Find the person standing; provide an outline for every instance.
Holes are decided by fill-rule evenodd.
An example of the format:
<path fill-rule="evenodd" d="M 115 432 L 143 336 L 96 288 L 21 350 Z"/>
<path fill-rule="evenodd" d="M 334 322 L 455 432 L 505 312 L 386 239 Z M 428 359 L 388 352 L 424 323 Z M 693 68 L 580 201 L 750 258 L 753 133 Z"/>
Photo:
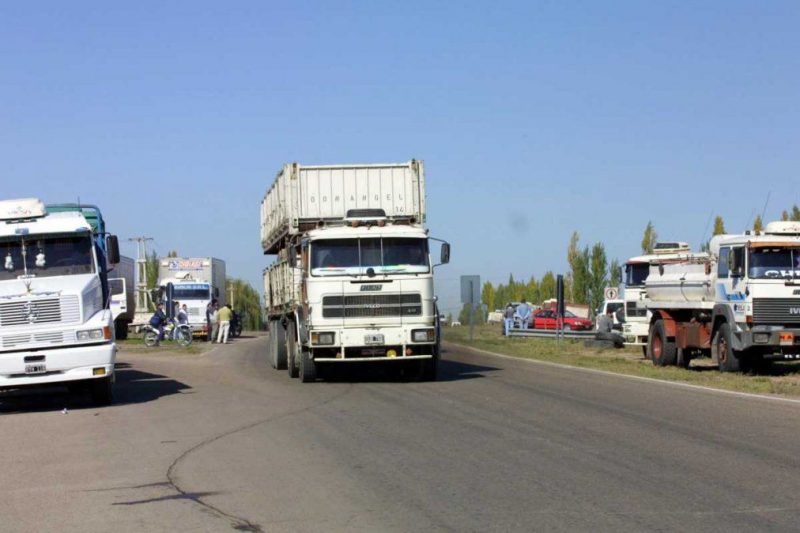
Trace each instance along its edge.
<path fill-rule="evenodd" d="M 531 308 L 524 297 L 516 310 L 516 312 L 520 319 L 520 328 L 524 330 L 528 328 L 531 316 Z"/>
<path fill-rule="evenodd" d="M 212 310 L 211 319 L 211 327 L 212 325 L 211 334 L 212 342 L 218 342 L 217 338 L 219 330 L 219 304 L 215 303 Z"/>
<path fill-rule="evenodd" d="M 228 338 L 230 327 L 230 323 L 232 316 L 232 312 L 226 303 L 218 312 L 219 328 L 217 343 L 228 343 Z"/>
<path fill-rule="evenodd" d="M 504 335 L 508 336 L 510 330 L 513 326 L 515 310 L 512 304 L 509 302 L 506 307 L 504 311 Z"/>
<path fill-rule="evenodd" d="M 206 321 L 207 341 L 213 343 L 215 339 L 213 332 L 213 325 L 212 316 L 214 312 L 214 307 L 217 302 L 216 298 L 207 305 L 206 312 Z"/>

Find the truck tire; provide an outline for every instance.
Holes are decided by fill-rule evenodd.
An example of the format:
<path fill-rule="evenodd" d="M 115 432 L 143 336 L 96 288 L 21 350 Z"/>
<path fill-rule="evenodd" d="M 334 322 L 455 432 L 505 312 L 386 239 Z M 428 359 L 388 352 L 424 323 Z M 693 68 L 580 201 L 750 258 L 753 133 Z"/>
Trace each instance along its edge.
<path fill-rule="evenodd" d="M 285 370 L 287 367 L 286 331 L 280 321 L 276 320 L 270 330 L 270 336 L 274 338 L 274 347 L 272 364 L 275 369 L 280 370 Z"/>
<path fill-rule="evenodd" d="M 677 362 L 677 351 L 676 344 L 668 340 L 663 322 L 663 320 L 657 320 L 651 327 L 648 339 L 648 353 L 650 358 L 655 366 L 674 366 Z"/>
<path fill-rule="evenodd" d="M 293 323 L 289 323 L 289 327 L 286 331 L 286 341 L 285 343 L 287 355 L 287 370 L 290 378 L 296 378 L 299 376 L 298 357 L 298 348 L 296 338 L 295 329 Z"/>
<path fill-rule="evenodd" d="M 316 381 L 317 375 L 317 367 L 311 356 L 311 351 L 297 350 L 297 354 L 299 361 L 299 376 L 302 383 L 307 383 Z"/>
<path fill-rule="evenodd" d="M 128 322 L 124 321 L 118 321 L 120 320 L 114 322 L 115 330 L 115 336 L 117 340 L 126 340 L 128 337 Z"/>
<path fill-rule="evenodd" d="M 111 404 L 113 400 L 113 383 L 112 378 L 110 375 L 109 377 L 92 380 L 89 385 L 89 390 L 92 402 L 96 406 L 107 406 Z"/>
<path fill-rule="evenodd" d="M 732 332 L 729 324 L 727 322 L 720 324 L 715 337 L 715 345 L 718 358 L 718 364 L 720 372 L 740 372 L 742 369 L 741 358 L 743 354 L 734 350 L 732 344 Z"/>

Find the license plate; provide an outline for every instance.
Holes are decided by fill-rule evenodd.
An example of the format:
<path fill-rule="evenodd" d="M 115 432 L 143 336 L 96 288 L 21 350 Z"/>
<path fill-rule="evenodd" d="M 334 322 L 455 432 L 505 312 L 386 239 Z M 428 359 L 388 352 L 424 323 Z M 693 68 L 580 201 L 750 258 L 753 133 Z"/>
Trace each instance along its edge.
<path fill-rule="evenodd" d="M 365 336 L 365 345 L 380 345 L 384 344 L 384 334 L 369 334 Z"/>
<path fill-rule="evenodd" d="M 25 368 L 25 374 L 39 374 L 46 373 L 46 364 L 27 364 Z"/>

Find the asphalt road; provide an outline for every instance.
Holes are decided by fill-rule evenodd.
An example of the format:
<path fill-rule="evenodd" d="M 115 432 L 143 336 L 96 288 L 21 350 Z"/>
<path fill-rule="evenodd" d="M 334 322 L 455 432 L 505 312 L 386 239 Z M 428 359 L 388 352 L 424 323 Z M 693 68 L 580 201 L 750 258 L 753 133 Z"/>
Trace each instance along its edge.
<path fill-rule="evenodd" d="M 0 394 L 0 530 L 5 531 L 421 531 L 666 531 L 797 530 L 800 523 L 800 405 L 723 394 L 492 357 L 449 346 L 436 383 L 403 382 L 364 372 L 356 380 L 303 384 L 269 368 L 264 359 L 266 338 L 242 339 L 204 355 L 120 354 L 116 405 L 102 409 L 90 407 L 87 400 L 58 391 L 46 396 L 33 392 Z"/>

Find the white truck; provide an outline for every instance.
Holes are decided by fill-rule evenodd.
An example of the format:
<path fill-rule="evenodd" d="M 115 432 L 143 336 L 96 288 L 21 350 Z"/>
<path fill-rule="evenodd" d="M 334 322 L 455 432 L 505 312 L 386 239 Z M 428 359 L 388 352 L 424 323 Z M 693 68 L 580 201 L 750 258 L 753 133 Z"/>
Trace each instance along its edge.
<path fill-rule="evenodd" d="M 645 283 L 649 299 L 648 308 L 652 314 L 648 353 L 655 365 L 688 365 L 691 358 L 709 354 L 721 371 L 732 372 L 759 368 L 762 363 L 775 359 L 800 359 L 800 222 L 772 222 L 760 233 L 750 232 L 740 235 L 721 235 L 711 238 L 709 254 L 695 254 L 683 259 L 651 266 Z"/>
<path fill-rule="evenodd" d="M 268 358 L 274 368 L 286 368 L 291 376 L 306 382 L 316 380 L 318 370 L 325 365 L 343 365 L 371 362 L 414 366 L 422 379 L 435 380 L 440 352 L 440 325 L 433 285 L 434 264 L 428 250 L 431 239 L 425 226 L 425 177 L 421 160 L 395 164 L 306 166 L 295 163 L 284 165 L 267 191 L 261 206 L 261 240 L 264 254 L 277 254 L 275 262 L 264 272 L 265 305 L 269 331 Z M 441 240 L 439 265 L 449 262 L 450 245 Z"/>
<path fill-rule="evenodd" d="M 174 257 L 168 257 L 159 259 L 159 269 L 158 286 L 159 294 L 156 300 L 166 302 L 168 297 L 168 287 L 172 286 L 172 297 L 173 301 L 177 300 L 181 305 L 186 304 L 189 316 L 189 323 L 195 335 L 208 335 L 206 317 L 207 304 L 216 299 L 221 307 L 226 303 L 226 266 L 223 260 L 211 257 L 184 258 Z"/>
<path fill-rule="evenodd" d="M 116 237 L 107 234 L 100 210 L 94 206 L 70 204 L 44 205 L 39 199 L 0 200 L 0 350 L 0 389 L 14 389 L 24 387 L 63 384 L 74 390 L 89 388 L 95 404 L 106 405 L 112 401 L 116 348 L 112 315 L 109 309 L 108 266 L 119 262 L 119 249 Z"/>
<path fill-rule="evenodd" d="M 122 340 L 127 338 L 129 325 L 133 322 L 136 310 L 135 287 L 135 260 L 129 257 L 121 256 L 118 264 L 109 272 L 110 308 L 115 327 L 115 337 Z"/>
<path fill-rule="evenodd" d="M 633 346 L 641 346 L 645 355 L 649 332 L 651 315 L 647 309 L 647 293 L 645 289 L 645 280 L 649 273 L 651 265 L 676 259 L 691 253 L 688 243 L 684 242 L 660 242 L 655 244 L 654 253 L 629 258 L 623 267 L 622 286 L 623 284 L 622 297 L 625 307 L 625 321 L 622 326 L 625 344 Z"/>

